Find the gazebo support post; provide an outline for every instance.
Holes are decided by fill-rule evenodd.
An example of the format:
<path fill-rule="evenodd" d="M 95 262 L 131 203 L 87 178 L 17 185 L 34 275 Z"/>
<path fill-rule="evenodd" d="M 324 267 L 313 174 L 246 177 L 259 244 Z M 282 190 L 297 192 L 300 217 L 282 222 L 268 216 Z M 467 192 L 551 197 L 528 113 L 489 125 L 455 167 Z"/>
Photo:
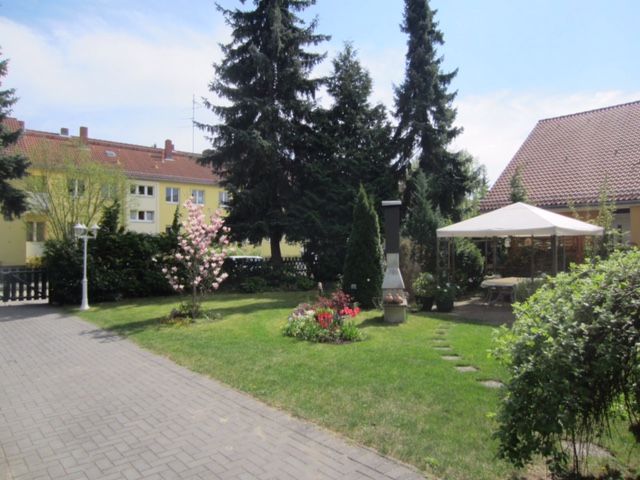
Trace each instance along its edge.
<path fill-rule="evenodd" d="M 487 239 L 485 237 L 484 242 L 484 256 L 485 266 L 484 271 L 486 272 L 488 269 L 488 245 L 489 243 Z"/>
<path fill-rule="evenodd" d="M 452 264 L 451 273 L 449 281 L 451 282 L 455 282 L 455 270 L 456 266 L 455 262 L 456 258 L 455 241 L 455 238 L 451 238 L 451 254 Z"/>
<path fill-rule="evenodd" d="M 531 281 L 533 281 L 535 274 L 534 275 L 535 267 L 535 247 L 534 243 L 535 239 L 533 235 L 531 237 Z"/>
<path fill-rule="evenodd" d="M 440 269 L 440 257 L 441 253 L 440 237 L 437 237 L 436 242 L 436 279 L 439 279 Z"/>
<path fill-rule="evenodd" d="M 492 246 L 493 254 L 493 273 L 494 277 L 497 273 L 497 237 L 493 237 L 493 242 Z"/>
<path fill-rule="evenodd" d="M 556 235 L 552 235 L 551 238 L 552 260 L 552 272 L 554 276 L 556 276 L 558 272 L 558 238 Z"/>

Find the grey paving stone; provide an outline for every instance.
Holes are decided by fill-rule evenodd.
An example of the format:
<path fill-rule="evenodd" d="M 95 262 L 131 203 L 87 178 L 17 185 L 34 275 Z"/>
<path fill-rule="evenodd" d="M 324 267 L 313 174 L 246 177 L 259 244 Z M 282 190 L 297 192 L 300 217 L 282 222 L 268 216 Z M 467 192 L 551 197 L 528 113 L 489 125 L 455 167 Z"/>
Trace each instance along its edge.
<path fill-rule="evenodd" d="M 172 479 L 320 479 L 397 478 L 418 479 L 423 477 L 412 468 L 341 439 L 329 432 L 275 409 L 215 381 L 182 368 L 167 359 L 143 350 L 126 340 L 47 306 L 0 306 L 0 478 L 25 479 Z"/>

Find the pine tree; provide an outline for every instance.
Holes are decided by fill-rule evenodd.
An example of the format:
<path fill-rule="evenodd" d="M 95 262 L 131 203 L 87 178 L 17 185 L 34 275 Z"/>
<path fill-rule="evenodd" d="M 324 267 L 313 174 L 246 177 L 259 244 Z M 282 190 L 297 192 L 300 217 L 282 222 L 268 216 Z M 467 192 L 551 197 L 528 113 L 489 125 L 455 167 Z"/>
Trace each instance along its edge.
<path fill-rule="evenodd" d="M 437 240 L 436 231 L 445 223 L 438 209 L 433 207 L 429 199 L 429 185 L 425 174 L 420 171 L 412 179 L 412 192 L 405 223 L 403 227 L 403 233 L 413 241 L 412 257 L 420 266 L 423 272 L 435 273 L 437 258 Z"/>
<path fill-rule="evenodd" d="M 224 59 L 214 67 L 216 75 L 210 86 L 210 91 L 227 100 L 226 104 L 214 105 L 205 99 L 205 104 L 222 119 L 222 123 L 215 125 L 198 125 L 209 133 L 213 148 L 204 152 L 202 162 L 211 166 L 224 177 L 223 185 L 231 194 L 227 224 L 231 227 L 235 240 L 247 240 L 256 244 L 266 237 L 270 240 L 272 261 L 281 262 L 280 242 L 290 227 L 290 207 L 297 197 L 301 165 L 312 131 L 309 120 L 314 106 L 314 96 L 323 79 L 310 79 L 311 70 L 323 59 L 323 55 L 307 52 L 304 48 L 328 40 L 327 36 L 315 34 L 316 20 L 307 25 L 295 14 L 314 4 L 316 0 L 254 0 L 255 9 L 246 11 L 225 9 L 218 6 L 232 30 L 233 41 L 222 47 Z"/>
<path fill-rule="evenodd" d="M 348 240 L 344 269 L 343 280 L 344 290 L 351 294 L 365 308 L 370 308 L 374 306 L 374 299 L 381 297 L 381 290 L 383 277 L 382 262 L 382 254 L 378 216 L 363 186 L 361 184 L 353 211 L 353 219 L 351 233 Z"/>
<path fill-rule="evenodd" d="M 457 93 L 448 91 L 451 82 L 457 73 L 457 69 L 446 74 L 441 71 L 442 57 L 437 55 L 437 46 L 444 44 L 444 38 L 434 18 L 436 12 L 430 8 L 428 0 L 405 0 L 404 21 L 401 28 L 409 37 L 406 58 L 405 80 L 395 91 L 395 115 L 398 122 L 395 138 L 399 156 L 396 166 L 399 172 L 406 174 L 415 162 L 425 173 L 431 184 L 430 198 L 434 206 L 439 208 L 445 216 L 460 216 L 457 207 L 469 190 L 462 155 L 448 151 L 447 147 L 463 130 L 454 126 L 456 111 L 451 105 Z"/>
<path fill-rule="evenodd" d="M 528 200 L 527 192 L 523 182 L 522 173 L 522 169 L 518 167 L 512 177 L 510 181 L 510 199 L 512 203 L 521 202 L 527 202 Z"/>
<path fill-rule="evenodd" d="M 372 106 L 369 101 L 372 88 L 372 82 L 369 74 L 359 62 L 355 51 L 350 44 L 346 44 L 344 49 L 333 61 L 333 71 L 327 82 L 327 91 L 334 101 L 329 109 L 316 111 L 314 118 L 316 141 L 310 145 L 309 151 L 312 155 L 305 164 L 303 188 L 294 210 L 297 230 L 293 238 L 305 243 L 305 255 L 314 268 L 314 275 L 321 280 L 333 280 L 341 273 L 345 257 L 347 240 L 350 232 L 353 208 L 360 183 L 374 196 L 376 206 L 383 200 L 397 197 L 396 183 L 391 170 L 392 150 L 390 146 L 391 130 L 383 105 Z"/>
<path fill-rule="evenodd" d="M 29 163 L 23 155 L 11 153 L 6 149 L 15 144 L 22 133 L 21 129 L 11 131 L 4 122 L 11 112 L 11 107 L 17 100 L 14 89 L 7 90 L 0 90 L 0 213 L 8 220 L 18 217 L 27 210 L 27 198 L 25 192 L 12 185 L 10 181 L 24 177 L 27 173 Z M 1 59 L 0 64 L 0 79 L 7 74 L 8 59 Z"/>

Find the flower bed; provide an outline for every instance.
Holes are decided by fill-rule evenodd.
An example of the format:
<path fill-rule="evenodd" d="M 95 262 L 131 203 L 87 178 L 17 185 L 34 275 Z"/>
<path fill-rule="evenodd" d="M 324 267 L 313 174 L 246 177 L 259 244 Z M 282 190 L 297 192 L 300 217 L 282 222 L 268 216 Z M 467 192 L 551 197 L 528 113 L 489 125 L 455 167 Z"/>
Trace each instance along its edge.
<path fill-rule="evenodd" d="M 289 316 L 288 321 L 283 330 L 283 335 L 299 338 L 308 341 L 338 343 L 357 341 L 362 340 L 362 333 L 350 319 L 358 315 L 360 308 L 353 304 L 350 296 L 341 291 L 337 291 L 332 294 L 331 298 L 319 297 L 315 303 L 311 304 L 304 303 L 297 306 Z"/>

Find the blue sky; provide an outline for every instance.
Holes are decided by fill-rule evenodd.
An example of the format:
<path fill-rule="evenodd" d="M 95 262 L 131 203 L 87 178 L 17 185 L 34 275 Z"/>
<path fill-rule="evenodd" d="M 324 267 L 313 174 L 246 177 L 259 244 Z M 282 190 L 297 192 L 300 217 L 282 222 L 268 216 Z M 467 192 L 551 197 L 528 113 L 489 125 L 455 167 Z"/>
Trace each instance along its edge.
<path fill-rule="evenodd" d="M 171 138 L 180 150 L 205 149 L 208 143 L 197 130 L 193 139 L 190 123 L 192 97 L 209 96 L 206 85 L 213 75 L 212 63 L 221 57 L 217 44 L 228 40 L 229 32 L 212 1 L 125 0 L 59 0 L 55 2 L 12 0 L 0 3 L 0 47 L 11 62 L 3 86 L 15 87 L 20 100 L 14 108 L 14 115 L 26 121 L 28 128 L 57 132 L 63 126 L 75 131 L 86 124 L 92 137 L 149 145 Z M 539 119 L 640 99 L 640 43 L 636 27 L 640 16 L 640 2 L 628 0 L 595 1 L 559 0 L 514 1 L 500 0 L 433 0 L 430 5 L 438 10 L 437 18 L 446 40 L 441 50 L 446 70 L 460 70 L 452 86 L 457 92 L 458 124 L 466 129 L 451 148 L 466 149 L 487 166 L 491 181 L 495 179 Z M 403 0 L 320 0 L 303 15 L 308 19 L 318 16 L 318 32 L 332 35 L 332 40 L 320 47 L 331 57 L 351 40 L 374 80 L 374 99 L 392 107 L 393 85 L 402 82 L 406 37 L 401 31 Z M 197 107 L 196 119 L 211 121 L 209 112 Z M 237 0 L 220 0 L 225 8 L 240 5 Z M 330 66 L 328 59 L 317 73 L 328 73 Z"/>

